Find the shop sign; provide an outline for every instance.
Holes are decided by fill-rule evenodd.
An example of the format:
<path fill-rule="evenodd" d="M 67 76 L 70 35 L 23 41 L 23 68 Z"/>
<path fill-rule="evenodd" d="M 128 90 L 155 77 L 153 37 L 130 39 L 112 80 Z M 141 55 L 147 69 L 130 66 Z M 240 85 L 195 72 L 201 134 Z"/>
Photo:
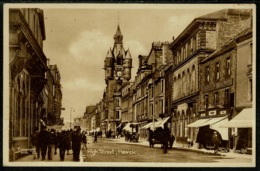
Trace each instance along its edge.
<path fill-rule="evenodd" d="M 209 111 L 209 116 L 216 115 L 216 110 L 212 111 Z"/>
<path fill-rule="evenodd" d="M 222 110 L 224 111 L 220 111 L 220 114 L 226 114 L 226 110 Z"/>

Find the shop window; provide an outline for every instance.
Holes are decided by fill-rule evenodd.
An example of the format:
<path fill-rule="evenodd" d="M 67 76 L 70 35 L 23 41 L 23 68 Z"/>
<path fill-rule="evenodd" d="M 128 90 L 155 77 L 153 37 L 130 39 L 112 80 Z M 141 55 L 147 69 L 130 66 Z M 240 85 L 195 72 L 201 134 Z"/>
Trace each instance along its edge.
<path fill-rule="evenodd" d="M 209 83 L 210 79 L 210 69 L 208 65 L 205 70 L 206 82 L 207 83 Z"/>
<path fill-rule="evenodd" d="M 230 77 L 231 73 L 231 68 L 230 57 L 226 59 L 226 73 L 227 77 Z"/>
<path fill-rule="evenodd" d="M 164 84 L 162 79 L 161 81 L 161 92 L 163 92 L 164 88 Z"/>
<path fill-rule="evenodd" d="M 228 105 L 230 104 L 230 91 L 231 90 L 227 89 L 225 91 L 225 104 Z"/>
<path fill-rule="evenodd" d="M 116 111 L 116 119 L 120 119 L 120 111 Z"/>
<path fill-rule="evenodd" d="M 219 102 L 219 95 L 217 91 L 214 95 L 214 102 L 215 106 L 217 106 Z"/>
<path fill-rule="evenodd" d="M 220 78 L 220 73 L 219 69 L 220 65 L 218 61 L 216 64 L 216 71 L 215 72 L 216 76 L 216 80 L 217 82 Z"/>
<path fill-rule="evenodd" d="M 209 103 L 208 95 L 205 95 L 204 98 L 205 109 L 208 109 Z"/>

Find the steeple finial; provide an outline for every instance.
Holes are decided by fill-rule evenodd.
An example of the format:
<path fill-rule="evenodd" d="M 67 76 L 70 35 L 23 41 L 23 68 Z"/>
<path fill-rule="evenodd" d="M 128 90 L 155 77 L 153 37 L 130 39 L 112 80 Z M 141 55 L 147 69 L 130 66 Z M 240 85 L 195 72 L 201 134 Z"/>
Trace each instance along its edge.
<path fill-rule="evenodd" d="M 115 44 L 122 44 L 123 35 L 122 34 L 120 28 L 120 26 L 118 25 L 116 33 L 114 36 Z"/>

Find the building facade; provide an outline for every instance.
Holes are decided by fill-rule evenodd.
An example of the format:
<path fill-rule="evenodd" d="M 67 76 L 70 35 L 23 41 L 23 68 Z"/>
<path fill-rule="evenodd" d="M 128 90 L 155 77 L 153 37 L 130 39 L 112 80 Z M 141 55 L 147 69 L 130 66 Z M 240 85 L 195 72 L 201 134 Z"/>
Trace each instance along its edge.
<path fill-rule="evenodd" d="M 141 127 L 149 122 L 150 119 L 148 115 L 148 87 L 149 81 L 151 77 L 151 72 L 152 68 L 151 65 L 148 65 L 148 56 L 145 56 L 139 55 L 139 65 L 136 77 L 135 78 L 134 97 L 133 108 L 135 109 L 134 112 L 134 121 L 139 123 L 139 127 Z M 139 131 L 141 139 L 146 137 L 146 133 L 145 130 L 141 130 Z"/>
<path fill-rule="evenodd" d="M 205 136 L 199 136 L 201 131 L 202 131 L 204 135 L 209 135 L 210 140 L 212 133 L 213 129 L 211 129 L 213 126 L 215 131 L 219 132 L 221 137 L 223 146 L 229 148 L 229 144 L 228 142 L 230 135 L 228 128 L 214 127 L 214 123 L 224 122 L 230 118 L 234 105 L 235 89 L 236 85 L 235 80 L 236 58 L 236 51 L 234 42 L 229 42 L 208 57 L 201 61 L 199 70 L 200 70 L 199 75 L 201 88 L 200 91 L 198 105 L 198 115 L 199 119 L 211 119 L 211 124 L 200 127 L 196 141 L 203 144 L 205 146 L 207 146 L 204 141 L 206 140 Z"/>
<path fill-rule="evenodd" d="M 105 96 L 105 115 L 107 116 L 105 125 L 106 131 L 110 130 L 111 128 L 111 131 L 115 132 L 121 121 L 121 99 L 122 95 L 121 90 L 123 85 L 128 84 L 128 83 L 131 78 L 132 59 L 131 56 L 129 49 L 125 51 L 123 44 L 123 36 L 121 32 L 120 28 L 118 25 L 116 33 L 114 36 L 114 45 L 112 49 L 108 50 L 108 52 L 104 62 L 105 78 L 106 85 Z"/>
<path fill-rule="evenodd" d="M 198 111 L 198 103 L 200 88 L 199 67 L 199 63 L 205 58 L 225 44 L 233 37 L 246 28 L 250 22 L 251 15 L 249 10 L 229 9 L 225 9 L 196 18 L 190 23 L 187 27 L 173 42 L 170 46 L 173 54 L 173 82 L 172 105 L 172 109 L 174 112 L 173 123 L 176 139 L 182 141 L 188 138 L 192 139 L 196 139 L 196 128 L 192 128 L 186 127 L 188 124 L 193 122 L 199 118 Z"/>
<path fill-rule="evenodd" d="M 46 83 L 45 74 L 47 70 L 47 59 L 43 52 L 43 42 L 45 39 L 45 31 L 43 10 L 38 9 L 9 9 L 9 66 L 10 67 L 9 72 L 10 110 L 9 117 L 10 115 L 9 124 L 10 128 L 9 133 L 10 160 L 16 160 L 18 148 L 26 148 L 30 146 L 30 136 L 35 127 L 39 126 L 42 110 L 44 107 L 44 98 L 42 92 Z"/>
<path fill-rule="evenodd" d="M 252 155 L 252 148 L 253 144 L 252 142 L 254 119 L 253 115 L 256 113 L 253 109 L 254 93 L 255 95 L 254 89 L 254 85 L 253 74 L 253 67 L 254 63 L 253 58 L 253 53 L 252 28 L 246 29 L 240 34 L 235 39 L 237 44 L 236 49 L 237 49 L 236 72 L 235 102 L 233 114 L 230 121 L 234 120 L 238 117 L 243 118 L 242 121 L 244 123 L 231 128 L 231 148 L 239 153 L 243 150 Z"/>
<path fill-rule="evenodd" d="M 51 84 L 49 85 L 50 87 L 49 98 L 50 102 L 49 102 L 47 118 L 48 122 L 47 124 L 49 125 L 60 124 L 61 122 L 60 118 L 61 114 L 62 106 L 62 93 L 61 84 L 60 79 L 61 81 L 61 76 L 58 68 L 57 65 L 49 65 L 50 74 L 52 74 L 49 77 Z"/>
<path fill-rule="evenodd" d="M 88 106 L 87 106 L 85 111 L 84 113 L 84 117 L 83 117 L 86 122 L 87 123 L 83 125 L 85 125 L 85 129 L 88 131 L 91 131 L 93 127 L 93 124 L 92 119 L 94 115 L 95 118 L 96 107 L 97 109 L 96 105 L 90 105 Z"/>
<path fill-rule="evenodd" d="M 124 87 L 122 87 L 121 91 L 122 91 L 121 108 L 121 123 L 126 123 L 131 122 L 133 121 L 132 112 L 132 101 L 131 90 L 131 86 L 134 84 L 131 82 L 130 81 L 128 85 L 127 83 Z"/>

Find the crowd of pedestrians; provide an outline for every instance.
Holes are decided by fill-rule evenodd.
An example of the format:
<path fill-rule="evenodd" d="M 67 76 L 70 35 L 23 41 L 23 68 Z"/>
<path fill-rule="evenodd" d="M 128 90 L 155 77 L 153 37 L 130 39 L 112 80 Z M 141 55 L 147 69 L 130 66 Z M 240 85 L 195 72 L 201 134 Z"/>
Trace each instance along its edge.
<path fill-rule="evenodd" d="M 47 126 L 42 126 L 41 130 L 39 132 L 37 127 L 35 129 L 32 135 L 32 139 L 33 155 L 34 159 L 38 159 L 45 160 L 47 156 L 48 161 L 53 159 L 53 155 L 57 155 L 58 148 L 59 150 L 59 156 L 61 161 L 64 161 L 65 157 L 65 153 L 69 156 L 72 149 L 73 158 L 73 161 L 80 161 L 79 154 L 80 156 L 81 145 L 83 149 L 87 150 L 87 134 L 83 130 L 82 134 L 81 131 L 80 127 L 75 127 L 73 131 L 73 129 L 67 130 L 62 130 L 62 131 L 51 129 L 47 130 Z"/>

